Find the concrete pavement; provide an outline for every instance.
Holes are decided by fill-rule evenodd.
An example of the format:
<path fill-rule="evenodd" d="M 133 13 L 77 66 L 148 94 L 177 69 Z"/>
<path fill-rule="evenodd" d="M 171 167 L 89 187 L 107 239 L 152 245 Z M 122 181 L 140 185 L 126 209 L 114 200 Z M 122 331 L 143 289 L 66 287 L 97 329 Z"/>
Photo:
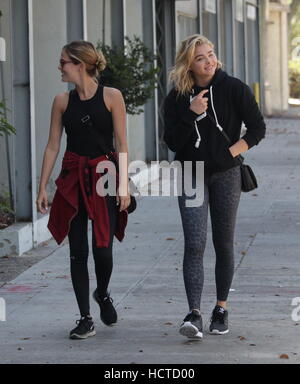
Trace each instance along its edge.
<path fill-rule="evenodd" d="M 214 266 L 214 252 L 212 244 L 210 224 L 205 256 L 205 283 L 202 304 L 202 312 L 205 325 L 204 338 L 202 342 L 189 341 L 177 333 L 179 325 L 188 310 L 183 283 L 182 272 L 183 237 L 176 197 L 144 197 L 139 200 L 138 210 L 131 216 L 124 243 L 114 242 L 114 271 L 110 286 L 119 317 L 118 325 L 108 328 L 100 322 L 98 306 L 91 300 L 91 310 L 96 323 L 97 336 L 81 341 L 68 340 L 68 335 L 79 315 L 70 279 L 68 247 L 67 243 L 57 248 L 53 240 L 47 246 L 50 255 L 30 268 L 14 279 L 0 288 L 0 296 L 6 300 L 6 321 L 0 321 L 0 363 L 152 363 L 156 364 L 223 363 L 300 363 L 300 142 L 299 120 L 287 119 L 267 120 L 267 138 L 247 154 L 247 162 L 252 165 L 258 179 L 259 189 L 247 194 L 243 193 L 239 208 L 235 241 L 236 271 L 229 299 L 230 334 L 222 336 L 212 336 L 207 333 L 209 317 L 215 303 Z M 93 259 L 90 255 L 90 289 L 94 289 L 96 282 L 93 267 Z M 292 299 L 299 297 L 298 307 L 292 305 Z"/>

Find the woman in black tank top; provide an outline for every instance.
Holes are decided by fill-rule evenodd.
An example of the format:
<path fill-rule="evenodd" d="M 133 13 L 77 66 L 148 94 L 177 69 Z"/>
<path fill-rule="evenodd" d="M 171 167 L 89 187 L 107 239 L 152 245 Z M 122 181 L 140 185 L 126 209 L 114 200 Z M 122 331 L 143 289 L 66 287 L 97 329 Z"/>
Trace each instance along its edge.
<path fill-rule="evenodd" d="M 89 114 L 98 133 L 101 138 L 110 151 L 114 151 L 113 142 L 113 126 L 112 113 L 107 108 L 104 101 L 104 87 L 98 84 L 95 94 L 89 99 L 85 100 L 81 100 L 76 89 L 75 89 L 69 93 L 69 99 L 67 107 L 62 116 L 62 120 L 67 136 L 67 150 L 74 152 L 80 155 L 87 156 L 94 158 L 105 154 L 99 147 L 97 143 L 92 136 L 82 129 L 81 117 L 86 114 Z"/>
<path fill-rule="evenodd" d="M 59 151 L 62 132 L 64 126 L 67 137 L 67 146 L 63 164 L 85 164 L 84 172 L 91 172 L 88 167 L 96 160 L 104 158 L 103 149 L 114 152 L 113 137 L 115 141 L 117 153 L 128 153 L 126 137 L 126 111 L 122 94 L 116 89 L 101 86 L 97 80 L 97 76 L 105 68 L 106 62 L 102 53 L 96 50 L 92 43 L 84 41 L 75 41 L 64 46 L 62 50 L 59 65 L 62 81 L 75 84 L 75 88 L 71 92 L 57 95 L 53 102 L 49 137 L 44 156 L 37 202 L 37 210 L 44 215 L 48 209 L 48 201 L 46 187 L 56 160 Z M 130 203 L 130 197 L 129 192 L 112 196 L 91 199 L 92 193 L 85 189 L 87 183 L 86 174 L 78 176 L 82 169 L 78 166 L 78 171 L 72 172 L 72 167 L 63 169 L 59 177 L 56 181 L 58 186 L 52 205 L 48 227 L 51 219 L 51 214 L 64 218 L 64 214 L 70 215 L 70 206 L 64 205 L 66 210 L 62 212 L 57 208 L 58 202 L 65 205 L 65 201 L 59 193 L 59 184 L 65 183 L 66 199 L 77 201 L 76 212 L 66 224 L 62 221 L 62 228 L 53 228 L 59 243 L 58 237 L 67 223 L 70 251 L 70 265 L 72 282 L 81 315 L 81 319 L 77 321 L 77 326 L 70 333 L 70 339 L 84 339 L 95 334 L 94 323 L 90 315 L 89 294 L 88 254 L 89 250 L 87 230 L 88 219 L 92 218 L 92 246 L 97 282 L 97 288 L 93 293 L 93 297 L 100 307 L 100 318 L 107 325 L 111 325 L 117 322 L 117 314 L 108 291 L 108 287 L 113 267 L 112 248 L 113 238 L 116 232 L 119 227 L 119 217 L 126 212 L 126 223 L 128 218 L 126 210 Z M 82 122 L 82 118 L 88 115 L 94 130 L 101 141 L 101 149 L 91 132 Z M 119 175 L 119 191 L 123 188 L 128 191 L 127 183 L 128 181 L 127 166 L 124 172 Z M 104 210 L 94 208 L 100 201 Z M 70 187 L 77 177 L 75 187 Z M 68 196 L 75 192 L 77 196 Z M 84 188 L 80 180 L 84 180 Z"/>

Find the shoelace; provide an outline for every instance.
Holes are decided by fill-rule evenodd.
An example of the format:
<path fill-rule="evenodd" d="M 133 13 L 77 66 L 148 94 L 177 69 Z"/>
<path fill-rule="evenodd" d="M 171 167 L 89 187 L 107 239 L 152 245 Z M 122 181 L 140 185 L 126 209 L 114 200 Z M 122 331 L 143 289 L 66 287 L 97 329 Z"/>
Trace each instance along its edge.
<path fill-rule="evenodd" d="M 89 320 L 93 320 L 92 319 L 86 318 L 82 318 L 78 320 L 76 320 L 76 324 L 80 326 L 81 325 L 87 326 Z"/>
<path fill-rule="evenodd" d="M 113 299 L 109 296 L 111 295 L 109 293 L 107 296 L 102 299 L 103 303 L 107 301 L 111 303 L 113 303 Z"/>
<path fill-rule="evenodd" d="M 223 313 L 218 310 L 214 310 L 212 315 L 211 320 L 213 322 L 217 322 L 217 321 L 221 323 L 222 324 L 224 324 L 224 316 L 225 312 L 223 312 Z"/>

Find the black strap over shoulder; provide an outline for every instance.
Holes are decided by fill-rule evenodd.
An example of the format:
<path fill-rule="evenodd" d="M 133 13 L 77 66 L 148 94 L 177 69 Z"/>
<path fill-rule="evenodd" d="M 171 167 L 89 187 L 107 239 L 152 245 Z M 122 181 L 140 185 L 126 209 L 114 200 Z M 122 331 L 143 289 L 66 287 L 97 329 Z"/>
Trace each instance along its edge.
<path fill-rule="evenodd" d="M 229 143 L 230 144 L 232 144 L 232 142 L 227 134 L 224 130 L 223 128 L 221 131 L 220 131 L 225 138 Z M 240 163 L 242 165 L 244 161 L 244 157 L 241 155 L 239 155 L 235 157 Z M 216 124 L 216 122 L 215 119 L 210 115 L 212 114 L 207 113 L 207 114 L 209 118 L 214 124 L 217 128 Z"/>

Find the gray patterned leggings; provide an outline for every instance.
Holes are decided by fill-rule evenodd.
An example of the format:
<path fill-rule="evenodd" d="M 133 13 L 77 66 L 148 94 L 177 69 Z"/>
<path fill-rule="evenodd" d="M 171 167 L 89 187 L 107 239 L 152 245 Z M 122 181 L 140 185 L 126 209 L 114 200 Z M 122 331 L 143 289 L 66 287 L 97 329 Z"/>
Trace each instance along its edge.
<path fill-rule="evenodd" d="M 185 242 L 183 268 L 184 281 L 188 302 L 190 309 L 200 308 L 201 298 L 204 280 L 203 259 L 206 244 L 207 230 L 208 204 L 210 207 L 210 213 L 212 228 L 212 233 L 213 243 L 216 255 L 215 273 L 217 297 L 217 301 L 226 301 L 233 278 L 234 268 L 234 235 L 236 216 L 240 198 L 241 190 L 241 184 L 240 165 L 225 171 L 213 173 L 206 179 L 204 187 L 204 201 L 201 207 L 186 207 L 186 199 L 191 199 L 184 194 L 178 198 L 182 222 Z"/>

